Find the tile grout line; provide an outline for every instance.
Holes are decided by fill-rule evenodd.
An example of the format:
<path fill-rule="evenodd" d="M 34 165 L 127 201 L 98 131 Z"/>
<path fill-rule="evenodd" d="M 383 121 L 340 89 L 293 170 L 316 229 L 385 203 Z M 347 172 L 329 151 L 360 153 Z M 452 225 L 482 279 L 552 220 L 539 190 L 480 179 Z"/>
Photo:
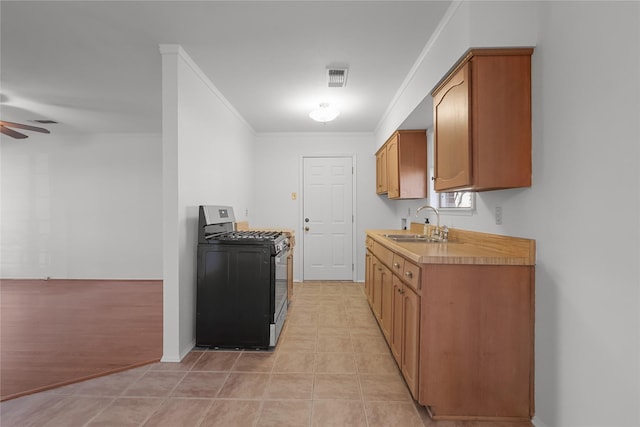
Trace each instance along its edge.
<path fill-rule="evenodd" d="M 369 426 L 369 422 L 367 414 L 365 396 L 360 375 L 360 368 L 358 364 L 356 349 L 351 339 L 352 337 L 352 329 L 350 325 L 348 325 L 349 329 L 349 335 L 352 346 L 353 353 L 353 357 L 356 369 L 356 373 L 362 404 L 362 409 L 364 416 L 365 425 L 368 427 Z M 347 308 L 345 303 L 345 309 Z"/>
<path fill-rule="evenodd" d="M 118 398 L 116 397 L 112 397 L 110 402 L 102 408 L 88 420 L 87 421 L 87 422 L 83 424 L 83 426 L 87 426 L 88 425 L 97 417 L 108 407 Z M 81 397 L 83 396 L 78 396 Z"/>
<path fill-rule="evenodd" d="M 189 373 L 204 372 L 216 372 L 214 371 L 195 371 L 194 368 L 199 360 L 204 357 L 205 351 L 202 351 L 198 357 L 192 362 L 190 367 L 184 373 L 182 377 L 173 387 L 169 393 L 160 403 L 155 410 L 150 413 L 140 425 L 142 427 L 155 415 L 162 406 L 172 398 L 193 399 L 203 400 L 203 398 L 193 397 L 172 397 L 173 393 L 176 389 L 188 375 Z M 227 371 L 225 379 L 213 398 L 206 398 L 210 401 L 206 408 L 203 412 L 196 425 L 197 426 L 201 425 L 210 410 L 216 401 L 216 397 L 228 379 L 230 371 Z"/>
<path fill-rule="evenodd" d="M 156 408 L 155 410 L 150 413 L 141 425 L 142 426 L 144 426 L 162 407 L 167 401 L 169 401 L 173 392 L 177 387 L 184 379 L 187 375 L 189 371 L 184 371 L 184 372 L 181 379 L 172 387 L 167 396 L 164 396 L 164 397 L 160 403 Z"/>

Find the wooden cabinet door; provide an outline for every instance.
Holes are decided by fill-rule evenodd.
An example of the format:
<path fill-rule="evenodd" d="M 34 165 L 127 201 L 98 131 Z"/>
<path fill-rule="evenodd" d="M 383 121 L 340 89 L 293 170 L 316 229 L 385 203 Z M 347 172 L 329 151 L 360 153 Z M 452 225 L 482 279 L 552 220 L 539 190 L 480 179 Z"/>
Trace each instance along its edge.
<path fill-rule="evenodd" d="M 397 130 L 376 153 L 376 194 L 387 194 L 389 199 L 404 199 L 427 198 L 427 147 L 426 130 Z"/>
<path fill-rule="evenodd" d="M 389 198 L 400 198 L 399 165 L 399 147 L 398 134 L 396 134 L 386 143 L 387 147 L 387 179 L 388 187 L 387 189 Z"/>
<path fill-rule="evenodd" d="M 371 306 L 375 316 L 379 320 L 381 319 L 382 305 L 382 285 L 383 265 L 376 257 L 372 257 L 372 269 L 373 273 L 372 290 Z"/>
<path fill-rule="evenodd" d="M 402 290 L 402 338 L 401 369 L 407 384 L 414 398 L 418 399 L 419 361 L 420 329 L 420 298 L 409 286 L 403 285 Z"/>
<path fill-rule="evenodd" d="M 403 285 L 400 279 L 394 275 L 392 281 L 392 300 L 393 316 L 391 337 L 388 341 L 393 355 L 399 366 L 401 367 L 402 363 L 401 355 L 402 349 L 402 341 L 404 324 L 403 319 L 403 303 L 404 298 L 402 292 Z"/>
<path fill-rule="evenodd" d="M 472 185 L 472 156 L 470 118 L 470 70 L 471 64 L 467 63 L 451 77 L 449 81 L 434 95 L 434 121 L 435 125 L 434 136 L 435 140 L 434 151 L 435 181 L 434 185 L 436 191 L 451 189 Z"/>
<path fill-rule="evenodd" d="M 367 301 L 371 304 L 371 295 L 373 275 L 372 272 L 372 256 L 368 250 L 365 256 L 365 286 L 364 290 Z"/>
<path fill-rule="evenodd" d="M 387 193 L 388 189 L 387 164 L 387 154 L 386 147 L 383 147 L 376 155 L 376 194 L 383 194 Z"/>
<path fill-rule="evenodd" d="M 392 324 L 393 285 L 392 281 L 394 277 L 389 269 L 384 265 L 382 275 L 382 293 L 381 316 L 381 327 L 385 338 L 389 341 L 391 336 Z"/>

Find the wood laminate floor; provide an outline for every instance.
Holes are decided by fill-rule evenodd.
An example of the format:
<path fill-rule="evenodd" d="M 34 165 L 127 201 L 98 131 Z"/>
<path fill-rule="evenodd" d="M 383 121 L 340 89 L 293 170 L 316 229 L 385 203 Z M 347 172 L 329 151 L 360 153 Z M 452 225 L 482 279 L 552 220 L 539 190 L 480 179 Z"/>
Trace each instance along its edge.
<path fill-rule="evenodd" d="M 5 400 L 94 377 L 158 361 L 162 354 L 162 281 L 63 280 L 6 280 L 0 280 L 0 398 Z"/>
<path fill-rule="evenodd" d="M 362 283 L 306 282 L 294 285 L 294 300 L 277 347 L 272 351 L 217 351 L 196 348 L 179 363 L 155 363 L 118 373 L 3 402 L 0 406 L 0 423 L 2 427 L 41 426 L 64 427 L 131 426 L 171 427 L 260 426 L 439 427 L 531 427 L 532 423 L 439 421 L 429 419 L 425 410 L 414 402 L 365 299 Z"/>

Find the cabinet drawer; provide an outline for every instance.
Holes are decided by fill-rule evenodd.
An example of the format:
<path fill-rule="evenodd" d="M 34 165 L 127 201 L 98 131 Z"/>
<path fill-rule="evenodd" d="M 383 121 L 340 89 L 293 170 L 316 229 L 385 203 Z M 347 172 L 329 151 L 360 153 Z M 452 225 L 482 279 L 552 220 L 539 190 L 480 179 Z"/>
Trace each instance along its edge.
<path fill-rule="evenodd" d="M 408 261 L 405 261 L 404 265 L 402 277 L 405 282 L 416 290 L 421 290 L 421 285 L 420 276 L 421 270 L 418 266 Z"/>
<path fill-rule="evenodd" d="M 394 255 L 392 251 L 375 242 L 374 241 L 373 251 L 374 255 L 382 262 L 388 267 L 391 268 L 393 264 L 393 259 Z"/>
<path fill-rule="evenodd" d="M 393 258 L 391 266 L 391 271 L 399 277 L 402 277 L 405 264 L 405 259 L 397 254 L 393 254 Z"/>

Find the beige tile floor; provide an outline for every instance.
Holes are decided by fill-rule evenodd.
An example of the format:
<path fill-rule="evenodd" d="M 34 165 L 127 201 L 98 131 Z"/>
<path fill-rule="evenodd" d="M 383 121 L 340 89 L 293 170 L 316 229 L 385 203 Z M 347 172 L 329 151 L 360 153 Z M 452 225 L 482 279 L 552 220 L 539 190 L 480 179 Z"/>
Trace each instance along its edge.
<path fill-rule="evenodd" d="M 423 409 L 415 405 L 364 297 L 362 284 L 337 282 L 307 282 L 294 285 L 295 300 L 290 309 L 284 330 L 274 351 L 215 351 L 195 349 L 180 363 L 159 363 L 4 402 L 0 406 L 0 423 L 2 427 L 42 426 L 63 427 L 132 426 L 177 427 L 200 426 L 370 426 L 470 426 L 477 423 L 435 423 L 428 419 Z"/>

